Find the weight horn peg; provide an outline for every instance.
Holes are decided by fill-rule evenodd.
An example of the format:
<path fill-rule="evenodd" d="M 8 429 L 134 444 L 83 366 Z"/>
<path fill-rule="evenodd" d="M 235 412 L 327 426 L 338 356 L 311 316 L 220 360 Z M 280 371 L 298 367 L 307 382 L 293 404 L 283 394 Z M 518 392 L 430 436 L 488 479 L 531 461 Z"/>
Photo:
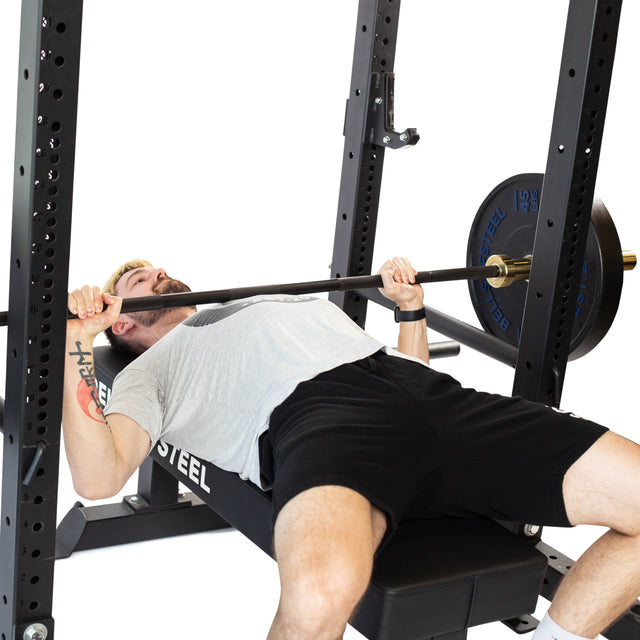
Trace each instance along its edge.
<path fill-rule="evenodd" d="M 486 266 L 497 266 L 500 271 L 499 276 L 495 277 L 487 278 L 487 282 L 494 288 L 499 288 L 509 286 L 516 280 L 523 280 L 528 279 L 530 273 L 531 263 L 531 257 L 526 257 L 519 259 L 514 259 L 509 256 L 502 254 L 497 254 L 489 257 L 486 262 Z"/>

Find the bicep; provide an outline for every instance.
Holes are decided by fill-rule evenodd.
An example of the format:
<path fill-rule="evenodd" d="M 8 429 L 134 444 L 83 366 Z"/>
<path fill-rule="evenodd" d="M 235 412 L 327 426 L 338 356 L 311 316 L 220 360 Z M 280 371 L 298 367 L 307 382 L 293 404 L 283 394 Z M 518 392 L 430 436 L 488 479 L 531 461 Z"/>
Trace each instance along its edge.
<path fill-rule="evenodd" d="M 118 473 L 121 477 L 121 481 L 123 485 L 138 468 L 150 452 L 151 439 L 148 433 L 133 419 L 123 414 L 117 413 L 112 413 L 105 417 L 113 435 L 119 466 Z"/>

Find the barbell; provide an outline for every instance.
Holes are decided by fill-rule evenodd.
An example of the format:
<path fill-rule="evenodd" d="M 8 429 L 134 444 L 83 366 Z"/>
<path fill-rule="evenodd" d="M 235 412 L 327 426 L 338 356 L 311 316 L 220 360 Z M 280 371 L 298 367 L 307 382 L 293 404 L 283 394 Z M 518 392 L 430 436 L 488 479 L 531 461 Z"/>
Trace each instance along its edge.
<path fill-rule="evenodd" d="M 486 331 L 515 345 L 519 344 L 520 328 L 526 295 L 527 280 L 531 269 L 534 236 L 537 222 L 537 204 L 542 185 L 542 174 L 523 174 L 506 180 L 492 191 L 480 208 L 473 223 L 468 243 L 467 267 L 417 272 L 415 282 L 421 284 L 468 280 L 474 309 Z M 633 252 L 623 252 L 612 220 L 603 204 L 595 199 L 575 316 L 570 358 L 574 359 L 590 351 L 604 336 L 613 322 L 620 298 L 623 272 L 636 267 L 637 259 Z M 383 287 L 382 277 L 378 274 L 302 282 L 253 286 L 197 292 L 176 293 L 123 299 L 122 314 L 224 302 L 260 295 L 304 295 L 327 292 L 360 290 Z M 0 327 L 8 323 L 8 312 L 0 312 Z M 489 245 L 500 252 L 487 257 Z M 507 252 L 524 257 L 512 259 Z"/>
<path fill-rule="evenodd" d="M 346 291 L 383 287 L 382 275 L 368 275 L 312 281 L 242 287 L 195 292 L 174 293 L 123 299 L 121 313 L 127 313 L 174 308 L 225 302 L 260 295 L 273 295 L 282 294 L 303 295 L 323 292 Z M 532 261 L 531 257 L 515 259 L 503 254 L 496 254 L 488 258 L 485 265 L 417 272 L 414 282 L 421 284 L 465 280 L 486 280 L 492 288 L 503 288 L 509 286 L 512 282 L 528 279 Z M 622 252 L 624 270 L 633 269 L 638 261 L 634 253 Z M 0 325 L 6 325 L 8 312 L 0 312 Z M 69 312 L 68 316 L 71 320 L 76 317 Z"/>
<path fill-rule="evenodd" d="M 130 313 L 226 302 L 261 295 L 276 295 L 280 294 L 303 295 L 325 292 L 344 291 L 384 287 L 381 275 L 366 275 L 313 281 L 263 285 L 196 292 L 173 293 L 123 299 L 121 313 Z M 495 287 L 508 286 L 514 280 L 528 277 L 531 261 L 530 257 L 518 260 L 502 255 L 492 257 L 487 265 L 417 272 L 415 282 L 420 284 L 473 279 L 487 279 Z M 0 327 L 7 324 L 8 312 L 0 312 Z M 77 317 L 69 312 L 68 318 L 72 319 Z"/>

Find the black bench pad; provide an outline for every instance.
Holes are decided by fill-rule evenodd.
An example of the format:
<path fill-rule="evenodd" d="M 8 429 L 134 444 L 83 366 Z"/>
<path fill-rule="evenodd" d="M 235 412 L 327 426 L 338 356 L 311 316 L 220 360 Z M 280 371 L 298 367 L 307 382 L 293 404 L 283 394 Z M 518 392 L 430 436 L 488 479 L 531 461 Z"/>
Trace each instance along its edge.
<path fill-rule="evenodd" d="M 353 623 L 365 636 L 379 640 L 418 640 L 498 620 L 504 620 L 534 611 L 546 570 L 547 559 L 536 550 L 531 542 L 516 536 L 493 521 L 482 519 L 447 519 L 408 521 L 402 524 L 388 546 L 376 560 L 371 585 L 359 607 Z"/>

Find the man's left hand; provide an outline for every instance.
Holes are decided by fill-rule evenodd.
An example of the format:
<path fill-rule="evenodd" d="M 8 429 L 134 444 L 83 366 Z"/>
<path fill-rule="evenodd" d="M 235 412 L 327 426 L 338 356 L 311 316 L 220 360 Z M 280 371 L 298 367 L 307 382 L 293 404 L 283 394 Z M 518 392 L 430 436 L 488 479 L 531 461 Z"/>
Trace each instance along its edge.
<path fill-rule="evenodd" d="M 384 284 L 384 288 L 380 290 L 383 295 L 396 303 L 401 310 L 415 310 L 423 307 L 424 290 L 420 284 L 415 284 L 415 276 L 417 272 L 413 267 L 408 259 L 403 257 L 397 257 L 386 261 L 378 273 L 382 278 Z"/>

